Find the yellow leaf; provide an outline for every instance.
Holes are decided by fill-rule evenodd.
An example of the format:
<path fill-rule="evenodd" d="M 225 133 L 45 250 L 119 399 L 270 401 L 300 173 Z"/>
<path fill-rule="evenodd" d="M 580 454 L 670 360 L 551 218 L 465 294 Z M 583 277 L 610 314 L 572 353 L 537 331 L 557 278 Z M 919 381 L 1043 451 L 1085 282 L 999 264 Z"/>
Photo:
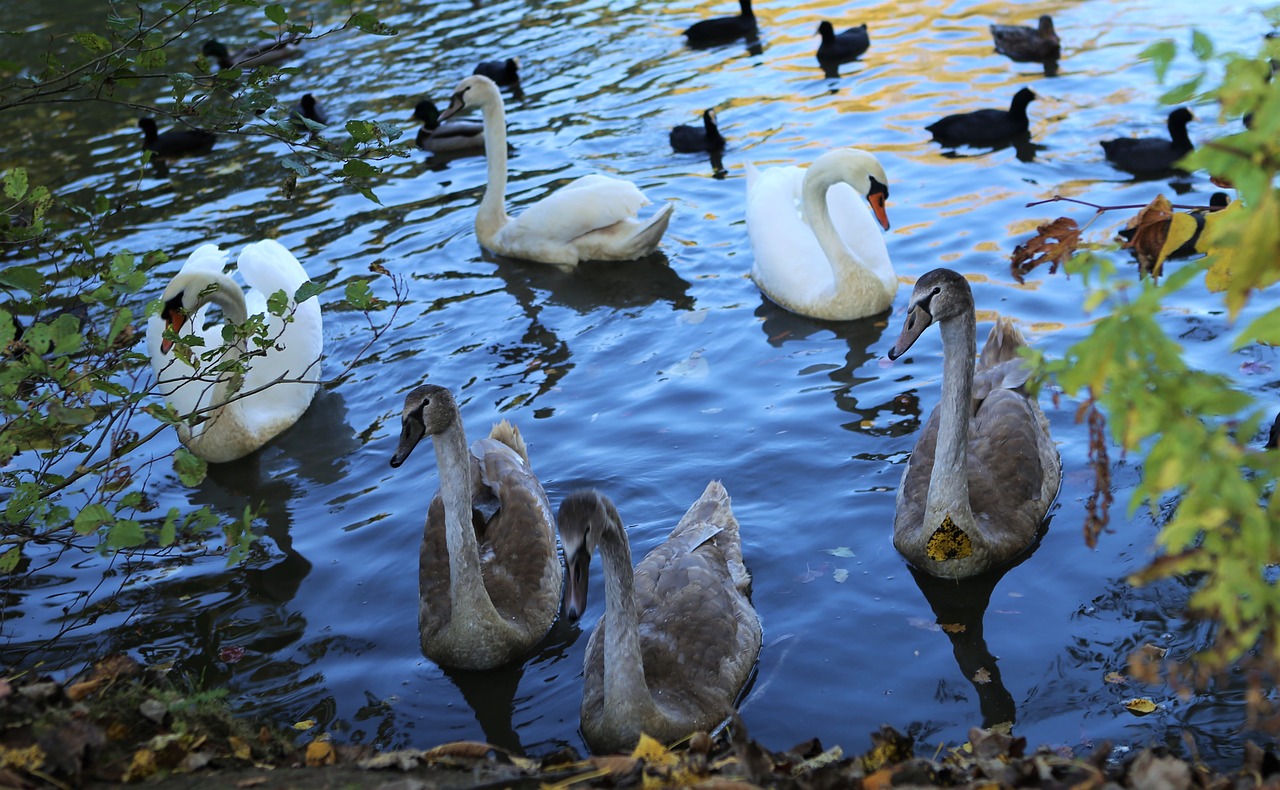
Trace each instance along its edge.
<path fill-rule="evenodd" d="M 1123 684 L 1127 682 L 1127 680 L 1121 673 L 1114 671 L 1107 673 L 1104 677 L 1104 681 L 1109 684 Z"/>
<path fill-rule="evenodd" d="M 1150 700 L 1145 698 L 1135 698 L 1123 702 L 1124 706 L 1128 711 L 1137 716 L 1144 716 L 1156 710 L 1158 706 Z"/>
<path fill-rule="evenodd" d="M 332 744 L 326 740 L 319 740 L 309 743 L 306 749 L 305 762 L 308 767 L 315 767 L 334 764 L 337 760 L 336 752 Z"/>
<path fill-rule="evenodd" d="M 252 757 L 251 748 L 247 742 L 235 736 L 229 736 L 228 741 L 233 756 L 239 759 L 249 761 Z"/>
<path fill-rule="evenodd" d="M 156 755 L 151 749 L 143 748 L 135 752 L 131 758 L 129 767 L 125 771 L 123 778 L 124 782 L 132 782 L 147 778 L 157 772 Z"/>
<path fill-rule="evenodd" d="M 650 766 L 665 766 L 674 767 L 678 762 L 678 757 L 670 752 L 659 742 L 646 734 L 642 733 L 636 747 L 631 756 L 644 761 Z"/>
<path fill-rule="evenodd" d="M 942 523 L 929 538 L 926 544 L 927 556 L 932 560 L 938 562 L 969 557 L 973 550 L 971 540 L 967 534 L 953 522 L 948 513 Z"/>
<path fill-rule="evenodd" d="M 295 723 L 293 726 L 295 730 L 304 731 L 310 729 L 316 726 L 317 722 L 313 719 L 308 719 Z"/>
<path fill-rule="evenodd" d="M 1204 215 L 1205 224 L 1197 244 L 1197 250 L 1208 254 L 1214 260 L 1206 274 L 1206 287 L 1213 292 L 1224 292 L 1230 287 L 1235 245 L 1230 238 L 1238 232 L 1237 224 L 1244 209 L 1239 200 L 1232 202 L 1224 209 Z"/>
<path fill-rule="evenodd" d="M 42 768 L 46 759 L 45 753 L 39 745 L 32 745 L 26 748 L 12 749 L 0 746 L 0 767 L 7 768 L 11 767 L 28 772 L 38 771 Z"/>
<path fill-rule="evenodd" d="M 1156 267 L 1158 271 L 1165 259 L 1184 244 L 1192 239 L 1196 234 L 1198 226 L 1195 218 L 1189 214 L 1176 212 L 1171 215 L 1167 236 L 1157 255 Z"/>

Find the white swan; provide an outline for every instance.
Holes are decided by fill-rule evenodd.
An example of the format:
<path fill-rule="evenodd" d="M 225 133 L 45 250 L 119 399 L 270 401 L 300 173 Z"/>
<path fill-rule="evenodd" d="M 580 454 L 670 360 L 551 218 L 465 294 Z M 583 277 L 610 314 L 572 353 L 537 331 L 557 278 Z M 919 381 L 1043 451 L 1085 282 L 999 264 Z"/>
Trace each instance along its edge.
<path fill-rule="evenodd" d="M 879 227 L 890 228 L 884 205 L 888 197 L 888 180 L 876 157 L 859 149 L 837 149 L 820 156 L 807 170 L 792 166 L 771 168 L 761 172 L 748 162 L 746 223 L 755 261 L 751 278 L 769 299 L 791 312 L 823 320 L 854 320 L 883 312 L 890 307 L 899 286 Z M 867 197 L 871 211 L 855 192 Z"/>
<path fill-rule="evenodd" d="M 545 636 L 559 611 L 563 573 L 549 504 L 543 488 L 530 468 L 527 449 L 519 431 L 505 420 L 494 426 L 489 436 L 468 446 L 456 403 L 447 388 L 426 384 L 414 388 L 405 398 L 400 442 L 390 464 L 398 469 L 421 439 L 429 435 L 434 445 L 441 487 L 430 503 L 420 550 L 419 628 L 422 653 L 440 665 L 472 670 L 490 669 L 517 660 Z"/>
<path fill-rule="evenodd" d="M 762 644 L 762 627 L 748 596 L 751 578 L 743 562 L 739 525 L 732 511 L 730 499 L 722 484 L 713 480 L 663 543 L 651 550 L 633 571 L 627 534 L 610 498 L 594 490 L 574 492 L 561 503 L 558 522 L 568 570 L 565 597 L 565 614 L 575 620 L 585 609 L 588 567 L 593 550 L 599 547 L 605 584 L 605 613 L 587 643 L 580 725 L 590 747 L 597 752 L 631 751 L 642 732 L 668 744 L 698 730 L 710 730 L 733 713 L 736 699 L 752 674 Z"/>
<path fill-rule="evenodd" d="M 194 424 L 177 424 L 180 440 L 194 453 L 209 462 L 227 462 L 247 455 L 295 423 L 306 410 L 316 392 L 323 346 L 321 308 L 315 296 L 297 305 L 293 299 L 296 290 L 309 279 L 300 263 L 285 247 L 272 239 L 247 245 L 239 256 L 237 267 L 251 289 L 246 295 L 239 284 L 222 272 L 229 256 L 215 245 L 206 243 L 195 250 L 163 292 L 160 312 L 147 321 L 147 347 L 161 393 L 182 419 L 198 411 Z M 220 357 L 201 364 L 199 354 L 223 346 L 222 325 L 204 326 L 209 304 L 220 306 L 227 323 L 242 325 L 250 315 L 265 314 L 269 346 L 243 360 L 247 369 L 234 394 L 235 374 L 215 367 L 248 355 L 244 340 L 230 345 Z M 162 337 L 167 327 L 182 335 L 195 334 L 205 341 L 191 350 L 200 369 L 194 369 L 171 352 L 173 342 Z M 267 311 L 266 297 L 282 289 L 288 298 L 287 321 Z M 312 381 L 271 384 L 281 378 Z"/>
<path fill-rule="evenodd" d="M 637 221 L 639 209 L 650 202 L 632 182 L 594 174 L 576 179 L 527 208 L 516 218 L 505 212 L 505 190 L 508 176 L 505 113 L 501 95 L 496 85 L 486 77 L 477 75 L 461 80 L 440 120 L 448 119 L 465 109 L 480 108 L 483 112 L 485 149 L 488 163 L 488 184 L 477 214 L 475 231 L 481 244 L 494 253 L 542 263 L 574 265 L 583 260 L 633 260 L 654 253 L 669 222 L 674 204 L 668 203 L 646 222 Z"/>
<path fill-rule="evenodd" d="M 1009 562 L 1033 543 L 1059 488 L 1062 464 L 1037 400 L 1023 389 L 1030 371 L 1017 350 L 1027 344 L 1012 322 L 1003 318 L 993 326 L 975 371 L 975 310 L 971 287 L 961 275 L 949 269 L 936 269 L 923 275 L 914 286 L 903 330 L 888 356 L 900 358 L 930 324 L 938 323 L 943 341 L 943 381 L 940 401 L 923 428 L 902 477 L 895 506 L 894 545 L 913 565 L 934 576 L 949 578 L 971 577 Z"/>

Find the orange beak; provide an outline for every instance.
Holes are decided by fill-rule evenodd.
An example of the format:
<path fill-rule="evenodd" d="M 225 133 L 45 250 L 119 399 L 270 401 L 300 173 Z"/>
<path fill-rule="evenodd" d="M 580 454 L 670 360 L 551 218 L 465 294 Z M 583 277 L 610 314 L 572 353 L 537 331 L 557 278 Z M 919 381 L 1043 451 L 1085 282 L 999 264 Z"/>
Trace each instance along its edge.
<path fill-rule="evenodd" d="M 877 192 L 868 196 L 868 201 L 881 227 L 887 232 L 890 228 L 890 223 L 887 215 L 885 203 L 885 195 Z"/>
<path fill-rule="evenodd" d="M 186 321 L 186 316 L 179 310 L 175 310 L 168 313 L 166 320 L 166 324 L 167 328 L 172 329 L 175 334 L 180 332 Z M 174 344 L 172 340 L 163 339 L 160 346 L 161 352 L 167 354 L 171 349 Z"/>

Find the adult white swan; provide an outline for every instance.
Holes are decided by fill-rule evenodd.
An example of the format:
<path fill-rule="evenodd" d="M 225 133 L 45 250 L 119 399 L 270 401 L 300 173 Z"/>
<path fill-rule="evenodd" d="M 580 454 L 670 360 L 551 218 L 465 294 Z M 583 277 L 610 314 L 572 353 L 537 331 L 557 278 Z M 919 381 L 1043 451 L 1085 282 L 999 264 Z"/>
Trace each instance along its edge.
<path fill-rule="evenodd" d="M 292 298 L 299 287 L 309 279 L 298 260 L 282 244 L 270 239 L 247 245 L 238 258 L 237 267 L 251 290 L 246 294 L 237 283 L 223 272 L 229 255 L 214 244 L 204 244 L 195 250 L 163 292 L 161 311 L 147 321 L 147 347 L 162 395 L 184 421 L 176 425 L 181 441 L 194 453 L 209 462 L 229 462 L 251 453 L 296 422 L 306 410 L 316 392 L 323 346 L 321 308 L 315 296 L 299 304 Z M 266 336 L 272 343 L 250 355 L 243 340 L 229 345 L 220 357 L 201 363 L 199 354 L 224 346 L 221 324 L 204 326 L 210 304 L 221 307 L 225 321 L 240 326 L 252 315 L 266 314 Z M 194 369 L 172 352 L 173 342 L 162 337 L 167 327 L 181 335 L 194 334 L 204 339 L 204 346 L 192 347 L 199 369 Z M 266 298 L 282 289 L 288 298 L 287 320 L 267 312 Z M 246 356 L 246 371 L 236 388 L 236 376 L 217 367 Z M 197 412 L 192 425 L 184 419 Z M 274 382 L 280 379 L 311 381 Z"/>
<path fill-rule="evenodd" d="M 824 320 L 853 320 L 883 312 L 891 306 L 899 284 L 878 226 L 886 230 L 890 227 L 884 205 L 888 197 L 888 179 L 875 156 L 857 149 L 837 149 L 821 155 L 807 170 L 795 166 L 777 167 L 760 171 L 748 162 L 746 224 L 755 259 L 751 276 L 763 293 L 778 305 L 794 313 Z M 855 192 L 867 198 L 865 204 Z"/>
<path fill-rule="evenodd" d="M 992 328 L 975 369 L 975 308 L 970 285 L 961 275 L 949 269 L 935 269 L 922 276 L 914 287 L 902 333 L 889 353 L 891 360 L 902 356 L 930 324 L 939 324 L 943 346 L 943 377 L 940 401 L 923 428 L 902 477 L 897 497 L 893 544 L 915 567 L 942 578 L 962 578 L 977 575 L 1013 560 L 1032 544 L 1059 489 L 1062 464 L 1037 400 L 1023 389 L 1030 372 L 1017 351 L 1027 343 L 1009 319 L 1000 319 Z"/>
<path fill-rule="evenodd" d="M 635 185 L 625 180 L 593 174 L 576 179 L 527 208 L 516 218 L 505 212 L 505 191 L 507 180 L 507 151 L 505 113 L 501 95 L 496 85 L 486 77 L 477 75 L 461 80 L 440 120 L 445 120 L 466 109 L 481 108 L 483 115 L 485 148 L 488 165 L 488 184 L 477 214 L 476 233 L 481 245 L 495 253 L 536 262 L 573 265 L 582 260 L 632 260 L 654 253 L 668 225 L 674 204 L 668 203 L 646 222 L 637 221 L 639 209 L 650 202 Z"/>

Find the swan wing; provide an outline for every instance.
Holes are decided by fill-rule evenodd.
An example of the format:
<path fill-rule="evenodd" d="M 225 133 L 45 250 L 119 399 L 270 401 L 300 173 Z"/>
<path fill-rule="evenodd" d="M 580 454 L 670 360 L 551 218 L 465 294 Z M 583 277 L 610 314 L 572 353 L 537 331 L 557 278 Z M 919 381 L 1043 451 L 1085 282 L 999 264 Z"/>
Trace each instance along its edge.
<path fill-rule="evenodd" d="M 320 376 L 320 361 L 323 350 L 322 316 L 318 297 L 313 297 L 294 307 L 293 295 L 301 285 L 309 280 L 301 264 L 289 250 L 275 240 L 267 239 L 246 246 L 239 256 L 238 267 L 250 289 L 245 295 L 249 315 L 266 312 L 267 297 L 282 289 L 288 297 L 293 321 L 267 313 L 267 336 L 274 341 L 263 356 L 253 358 L 245 378 L 245 391 L 251 391 L 282 378 L 314 380 Z M 246 420 L 258 429 L 273 435 L 297 420 L 309 405 L 318 387 L 315 383 L 280 383 L 246 397 L 242 403 Z"/>
<path fill-rule="evenodd" d="M 596 174 L 592 174 L 574 180 L 527 208 L 501 231 L 502 234 L 531 233 L 554 243 L 568 243 L 590 232 L 610 227 L 619 222 L 636 219 L 641 207 L 650 202 L 634 184 L 628 181 Z"/>
<path fill-rule="evenodd" d="M 804 169 L 792 165 L 758 171 L 752 166 L 748 171 L 746 223 L 754 258 L 752 277 L 764 293 L 787 308 L 817 302 L 832 294 L 834 289 L 834 276 L 812 230 L 801 216 L 800 203 Z"/>
<path fill-rule="evenodd" d="M 520 453 L 498 438 L 483 438 L 470 445 L 474 461 L 473 504 L 491 503 L 487 508 L 476 507 L 477 511 L 487 515 L 477 534 L 486 588 L 499 615 L 539 639 L 550 627 L 559 609 L 562 589 L 562 565 L 556 542 L 554 520 L 544 489 Z"/>

